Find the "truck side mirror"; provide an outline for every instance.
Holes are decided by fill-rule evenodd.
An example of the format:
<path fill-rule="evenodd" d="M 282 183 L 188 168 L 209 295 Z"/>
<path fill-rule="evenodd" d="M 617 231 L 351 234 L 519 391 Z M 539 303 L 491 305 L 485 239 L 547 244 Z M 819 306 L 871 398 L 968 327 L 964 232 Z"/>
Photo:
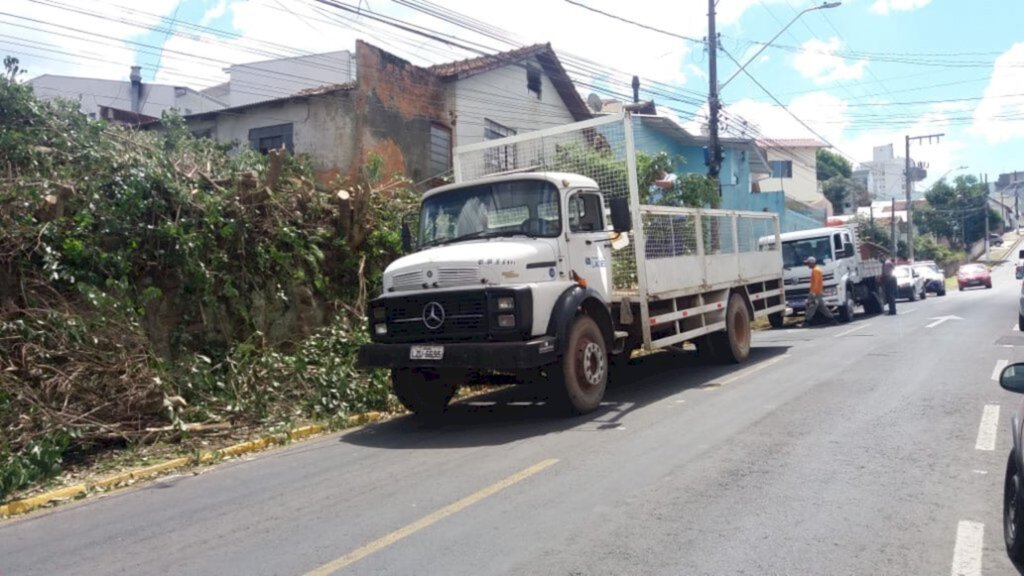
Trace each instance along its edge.
<path fill-rule="evenodd" d="M 632 222 L 629 207 L 628 198 L 622 197 L 618 198 L 613 198 L 609 200 L 613 231 L 622 233 L 631 231 L 632 227 Z"/>
<path fill-rule="evenodd" d="M 412 238 L 411 231 L 408 225 L 408 223 L 403 221 L 401 228 L 401 244 L 404 252 L 412 252 Z"/>
<path fill-rule="evenodd" d="M 415 213 L 410 213 L 403 216 L 401 226 L 401 244 L 404 252 L 409 253 L 415 249 L 414 242 L 414 238 L 412 233 L 412 229 L 410 225 L 410 220 L 415 222 L 419 214 Z"/>

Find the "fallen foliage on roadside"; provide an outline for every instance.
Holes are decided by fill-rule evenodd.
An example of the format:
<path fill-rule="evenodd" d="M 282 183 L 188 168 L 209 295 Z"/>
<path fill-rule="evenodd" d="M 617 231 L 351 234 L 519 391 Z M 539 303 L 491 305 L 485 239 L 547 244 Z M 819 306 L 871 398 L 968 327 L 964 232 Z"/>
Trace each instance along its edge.
<path fill-rule="evenodd" d="M 7 61 L 7 74 L 0 78 L 0 502 L 16 491 L 52 478 L 68 459 L 79 461 L 98 451 L 214 434 L 236 427 L 274 427 L 298 420 L 343 418 L 353 412 L 390 409 L 394 405 L 382 372 L 362 373 L 353 369 L 355 351 L 366 338 L 361 309 L 382 269 L 400 251 L 399 219 L 415 202 L 405 179 L 382 173 L 379 158 L 371 158 L 360 174 L 322 186 L 305 160 L 280 152 L 265 156 L 193 138 L 179 117 L 164 117 L 160 131 L 133 130 L 85 119 L 73 103 L 43 103 L 17 77 L 16 62 Z"/>

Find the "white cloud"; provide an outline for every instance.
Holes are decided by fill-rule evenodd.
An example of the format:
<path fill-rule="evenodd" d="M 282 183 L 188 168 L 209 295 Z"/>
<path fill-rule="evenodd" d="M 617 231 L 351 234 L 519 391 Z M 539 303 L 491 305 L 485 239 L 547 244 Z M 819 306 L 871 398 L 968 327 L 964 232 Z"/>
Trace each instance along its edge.
<path fill-rule="evenodd" d="M 227 0 L 219 0 L 217 4 L 203 15 L 199 23 L 200 26 L 207 26 L 225 14 L 228 4 Z"/>
<path fill-rule="evenodd" d="M 970 133 L 983 137 L 990 144 L 1002 143 L 1012 139 L 1024 138 L 1024 71 L 1024 43 L 1016 43 L 1009 50 L 998 57 L 995 61 L 991 78 L 982 100 L 974 111 Z"/>
<path fill-rule="evenodd" d="M 929 4 L 932 0 L 876 0 L 869 9 L 873 12 L 882 15 L 886 15 L 891 12 L 900 11 L 909 11 L 922 8 Z"/>
<path fill-rule="evenodd" d="M 818 85 L 841 81 L 861 79 L 867 66 L 868 60 L 860 60 L 850 64 L 835 53 L 842 48 L 842 42 L 837 38 L 832 38 L 827 42 L 817 39 L 812 39 L 804 43 L 794 61 L 794 67 L 805 77 L 811 79 Z"/>

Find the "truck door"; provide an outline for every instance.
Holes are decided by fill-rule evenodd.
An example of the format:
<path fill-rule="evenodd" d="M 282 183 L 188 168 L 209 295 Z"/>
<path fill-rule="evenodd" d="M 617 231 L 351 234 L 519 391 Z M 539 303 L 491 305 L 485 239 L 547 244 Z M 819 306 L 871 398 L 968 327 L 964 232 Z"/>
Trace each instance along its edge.
<path fill-rule="evenodd" d="M 569 269 L 586 281 L 587 286 L 597 290 L 607 301 L 610 291 L 611 269 L 611 249 L 609 245 L 609 234 L 605 228 L 602 197 L 597 191 L 578 191 L 571 194 L 567 202 L 567 241 L 569 261 Z"/>

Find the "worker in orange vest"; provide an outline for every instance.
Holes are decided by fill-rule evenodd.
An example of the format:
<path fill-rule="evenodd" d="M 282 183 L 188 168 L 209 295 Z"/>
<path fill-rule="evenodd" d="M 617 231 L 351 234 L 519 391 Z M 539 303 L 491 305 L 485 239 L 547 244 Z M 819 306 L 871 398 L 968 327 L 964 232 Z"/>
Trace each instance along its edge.
<path fill-rule="evenodd" d="M 816 263 L 816 257 L 810 256 L 805 259 L 804 263 L 810 268 L 811 272 L 809 293 L 806 305 L 805 319 L 804 324 L 809 326 L 815 316 L 819 311 L 832 325 L 839 324 L 823 299 L 823 273 Z"/>

